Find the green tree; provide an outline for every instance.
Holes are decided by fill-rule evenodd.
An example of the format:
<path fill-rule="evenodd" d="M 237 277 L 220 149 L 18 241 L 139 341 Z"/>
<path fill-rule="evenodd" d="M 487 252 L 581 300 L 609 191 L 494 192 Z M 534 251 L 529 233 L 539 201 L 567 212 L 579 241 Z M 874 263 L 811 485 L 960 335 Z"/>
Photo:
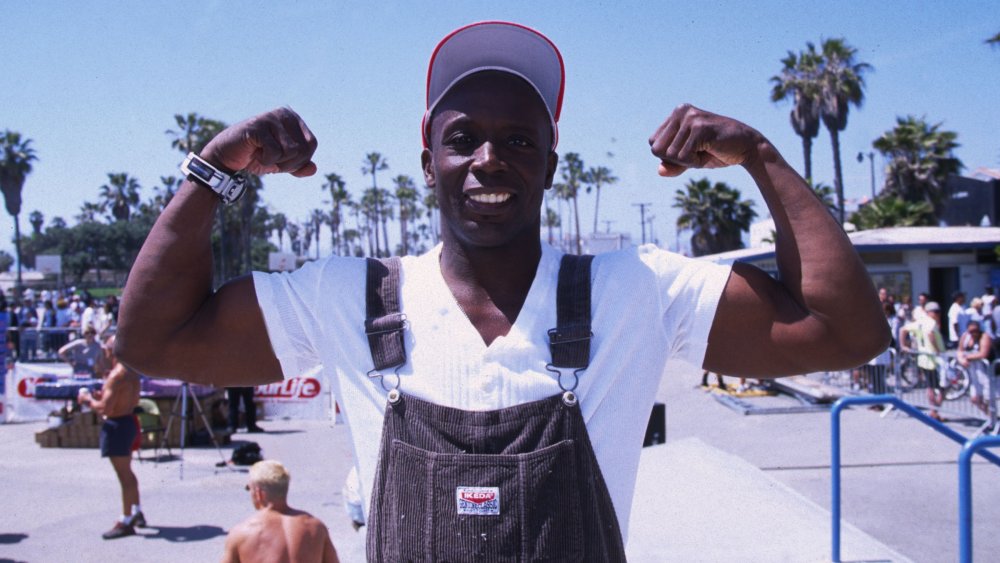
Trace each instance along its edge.
<path fill-rule="evenodd" d="M 173 115 L 178 129 L 168 129 L 165 133 L 172 137 L 171 146 L 185 155 L 191 151 L 199 155 L 209 141 L 226 128 L 226 123 L 199 115 L 195 112 L 191 112 L 185 115 L 179 114 Z M 214 264 L 215 270 L 215 279 L 224 282 L 227 278 L 226 264 L 230 261 L 227 255 L 228 242 L 232 237 L 227 228 L 228 224 L 225 206 L 219 206 L 216 223 L 218 227 L 218 233 L 213 236 L 213 248 L 218 250 L 212 254 L 218 259 Z"/>
<path fill-rule="evenodd" d="M 850 104 L 860 108 L 864 97 L 864 74 L 872 69 L 871 65 L 856 61 L 857 49 L 848 45 L 843 38 L 825 39 L 821 46 L 822 66 L 819 76 L 821 96 L 820 116 L 823 123 L 830 134 L 834 164 L 834 186 L 837 196 L 838 212 L 838 220 L 842 224 L 845 218 L 843 177 L 841 163 L 839 132 L 846 129 Z"/>
<path fill-rule="evenodd" d="M 895 194 L 883 193 L 878 197 L 862 207 L 852 215 L 850 221 L 860 230 L 891 227 L 932 226 L 936 224 L 936 220 L 933 207 L 928 201 L 907 201 Z"/>
<path fill-rule="evenodd" d="M 812 177 L 812 167 L 811 152 L 813 139 L 818 135 L 820 124 L 821 91 L 818 75 L 822 59 L 812 43 L 807 43 L 807 49 L 797 54 L 789 51 L 787 56 L 781 60 L 783 68 L 780 74 L 771 77 L 772 86 L 771 97 L 772 102 L 777 102 L 791 98 L 794 104 L 790 114 L 791 125 L 796 134 L 802 138 L 804 165 L 804 178 L 810 182 Z"/>
<path fill-rule="evenodd" d="M 554 243 L 554 229 L 560 226 L 560 218 L 557 212 L 550 207 L 546 206 L 545 211 L 542 216 L 542 226 L 548 229 L 548 243 L 553 246 Z"/>
<path fill-rule="evenodd" d="M 0 272 L 7 273 L 9 272 L 14 263 L 15 258 L 5 251 L 0 250 Z"/>
<path fill-rule="evenodd" d="M 602 187 L 616 183 L 619 179 L 612 174 L 611 170 L 604 166 L 590 167 L 585 174 L 583 180 L 586 185 L 586 192 L 589 194 L 593 188 L 595 195 L 595 203 L 593 233 L 598 233 L 599 208 L 601 189 Z"/>
<path fill-rule="evenodd" d="M 319 209 L 313 209 L 310 215 L 309 221 L 312 225 L 312 230 L 316 245 L 316 258 L 320 259 L 320 238 L 322 225 L 327 222 L 327 214 L 323 211 Z"/>
<path fill-rule="evenodd" d="M 296 256 L 301 256 L 301 241 L 299 240 L 300 232 L 300 227 L 298 223 L 292 222 L 288 222 L 286 229 L 289 237 L 292 250 Z"/>
<path fill-rule="evenodd" d="M 374 256 L 389 256 L 388 238 L 385 218 L 386 214 L 385 208 L 387 201 L 386 193 L 377 186 L 377 172 L 387 170 L 389 166 L 386 159 L 378 152 L 374 151 L 366 154 L 363 162 L 362 173 L 372 177 L 372 188 L 366 192 L 370 206 L 369 211 L 374 230 L 375 252 Z M 378 229 L 380 221 L 382 225 L 382 238 L 385 245 L 385 250 L 383 254 Z"/>
<path fill-rule="evenodd" d="M 941 123 L 929 124 L 925 118 L 908 116 L 897 118 L 896 126 L 874 141 L 872 146 L 888 160 L 885 183 L 883 193 L 899 197 L 908 202 L 926 202 L 931 206 L 936 216 L 940 216 L 943 207 L 945 182 L 948 176 L 958 173 L 963 167 L 962 162 L 954 156 L 953 150 L 958 147 L 957 133 L 941 129 Z"/>
<path fill-rule="evenodd" d="M 322 187 L 330 192 L 331 196 L 332 211 L 329 218 L 329 222 L 331 231 L 331 253 L 340 255 L 345 254 L 341 240 L 341 231 L 343 220 L 343 212 L 344 208 L 351 199 L 351 194 L 347 191 L 345 182 L 339 174 L 333 173 L 325 175 L 326 181 Z"/>
<path fill-rule="evenodd" d="M 585 169 L 583 160 L 578 153 L 568 152 L 563 155 L 560 170 L 562 181 L 555 188 L 560 197 L 572 203 L 575 228 L 575 254 L 582 254 L 582 246 L 578 207 L 578 197 L 580 189 L 584 183 Z"/>
<path fill-rule="evenodd" d="M 706 178 L 699 180 L 689 180 L 685 188 L 676 190 L 673 206 L 681 211 L 676 223 L 678 228 L 692 230 L 691 247 L 695 256 L 718 253 L 743 247 L 741 236 L 743 232 L 748 230 L 751 222 L 757 215 L 753 208 L 755 202 L 748 200 L 742 200 L 740 191 L 722 182 L 712 183 Z"/>
<path fill-rule="evenodd" d="M 160 176 L 161 185 L 153 188 L 154 193 L 152 197 L 139 205 L 136 220 L 151 228 L 156 219 L 162 212 L 173 198 L 184 179 L 173 176 Z"/>
<path fill-rule="evenodd" d="M 33 236 L 37 236 L 41 234 L 41 230 L 44 223 L 44 216 L 41 211 L 35 210 L 29 214 L 29 222 L 32 226 L 33 232 Z"/>
<path fill-rule="evenodd" d="M 283 238 L 288 224 L 287 217 L 282 213 L 277 213 L 272 216 L 271 229 L 277 233 L 279 240 L 279 251 L 283 249 Z"/>
<path fill-rule="evenodd" d="M 108 183 L 100 186 L 100 192 L 102 212 L 110 210 L 110 218 L 116 221 L 129 221 L 133 208 L 138 208 L 140 201 L 140 185 L 137 179 L 123 172 L 121 173 L 108 173 Z"/>
<path fill-rule="evenodd" d="M 425 184 L 424 187 L 424 195 L 422 202 L 427 219 L 428 229 L 428 233 L 432 245 L 438 244 L 440 238 L 439 225 L 440 220 L 438 215 L 439 205 L 437 196 L 434 190 Z"/>
<path fill-rule="evenodd" d="M 401 243 L 399 255 L 410 255 L 411 228 L 412 222 L 420 217 L 420 210 L 418 206 L 418 193 L 413 179 L 409 175 L 401 174 L 392 179 L 395 189 L 395 198 L 398 202 Z"/>
<path fill-rule="evenodd" d="M 26 177 L 32 170 L 32 163 L 38 159 L 30 139 L 22 139 L 20 133 L 6 130 L 0 138 L 0 189 L 3 194 L 7 212 L 14 217 L 15 229 L 15 247 L 17 258 L 17 267 L 16 288 L 18 292 L 22 286 L 21 241 L 19 219 L 22 203 L 22 192 Z"/>
<path fill-rule="evenodd" d="M 81 205 L 80 212 L 76 217 L 78 223 L 97 222 L 99 217 L 103 211 L 101 204 L 92 202 L 85 202 Z"/>

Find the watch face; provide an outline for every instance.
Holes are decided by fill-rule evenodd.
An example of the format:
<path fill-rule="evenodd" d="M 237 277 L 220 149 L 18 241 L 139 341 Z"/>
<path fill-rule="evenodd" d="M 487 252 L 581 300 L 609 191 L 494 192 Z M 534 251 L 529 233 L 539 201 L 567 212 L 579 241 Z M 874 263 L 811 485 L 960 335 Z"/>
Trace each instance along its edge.
<path fill-rule="evenodd" d="M 192 158 L 188 164 L 188 169 L 194 174 L 207 181 L 212 179 L 214 175 L 214 171 L 205 166 L 203 162 L 197 159 Z"/>

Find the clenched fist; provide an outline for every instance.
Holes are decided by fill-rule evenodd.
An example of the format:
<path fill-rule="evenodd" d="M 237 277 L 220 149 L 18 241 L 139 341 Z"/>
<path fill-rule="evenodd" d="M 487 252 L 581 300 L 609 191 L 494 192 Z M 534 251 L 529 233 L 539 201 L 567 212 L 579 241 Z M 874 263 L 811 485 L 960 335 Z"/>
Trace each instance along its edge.
<path fill-rule="evenodd" d="M 690 168 L 718 168 L 734 165 L 746 165 L 756 156 L 760 143 L 766 141 L 758 131 L 736 120 L 705 111 L 685 103 L 677 108 L 649 139 L 652 153 L 661 160 L 658 172 L 661 176 L 677 176 Z"/>
<path fill-rule="evenodd" d="M 230 172 L 244 170 L 257 175 L 284 172 L 297 177 L 311 176 L 316 173 L 317 167 L 311 159 L 317 147 L 317 141 L 308 127 L 299 115 L 289 108 L 285 107 L 267 112 L 228 127 L 208 143 L 200 156 L 215 166 Z"/>

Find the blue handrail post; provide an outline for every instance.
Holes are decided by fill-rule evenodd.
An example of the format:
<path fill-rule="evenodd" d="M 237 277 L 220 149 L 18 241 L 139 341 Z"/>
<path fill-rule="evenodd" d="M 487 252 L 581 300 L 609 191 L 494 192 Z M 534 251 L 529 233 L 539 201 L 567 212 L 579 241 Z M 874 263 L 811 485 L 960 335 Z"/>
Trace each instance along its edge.
<path fill-rule="evenodd" d="M 842 398 L 835 402 L 831 410 L 831 480 L 832 484 L 831 515 L 832 520 L 831 559 L 832 563 L 841 563 L 840 547 L 841 541 L 841 453 L 840 449 L 841 435 L 840 413 L 845 408 L 853 404 L 892 404 L 897 405 L 902 402 L 892 395 L 875 395 L 873 396 L 859 396 Z"/>
<path fill-rule="evenodd" d="M 959 529 L 960 563 L 972 563 L 972 495 L 971 462 L 972 458 L 980 449 L 1000 446 L 1000 436 L 982 436 L 966 443 L 960 452 L 958 461 L 959 469 Z"/>

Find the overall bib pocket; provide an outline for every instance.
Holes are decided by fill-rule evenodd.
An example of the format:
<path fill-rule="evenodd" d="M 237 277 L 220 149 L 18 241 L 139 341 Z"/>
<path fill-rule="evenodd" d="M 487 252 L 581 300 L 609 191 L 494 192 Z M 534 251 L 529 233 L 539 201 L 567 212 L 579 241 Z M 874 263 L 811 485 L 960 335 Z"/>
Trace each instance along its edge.
<path fill-rule="evenodd" d="M 583 557 L 583 531 L 574 440 L 568 439 L 527 454 L 446 454 L 427 451 L 396 440 L 392 441 L 383 508 L 388 526 L 383 527 L 381 540 L 391 561 L 471 561 L 581 561 Z"/>

